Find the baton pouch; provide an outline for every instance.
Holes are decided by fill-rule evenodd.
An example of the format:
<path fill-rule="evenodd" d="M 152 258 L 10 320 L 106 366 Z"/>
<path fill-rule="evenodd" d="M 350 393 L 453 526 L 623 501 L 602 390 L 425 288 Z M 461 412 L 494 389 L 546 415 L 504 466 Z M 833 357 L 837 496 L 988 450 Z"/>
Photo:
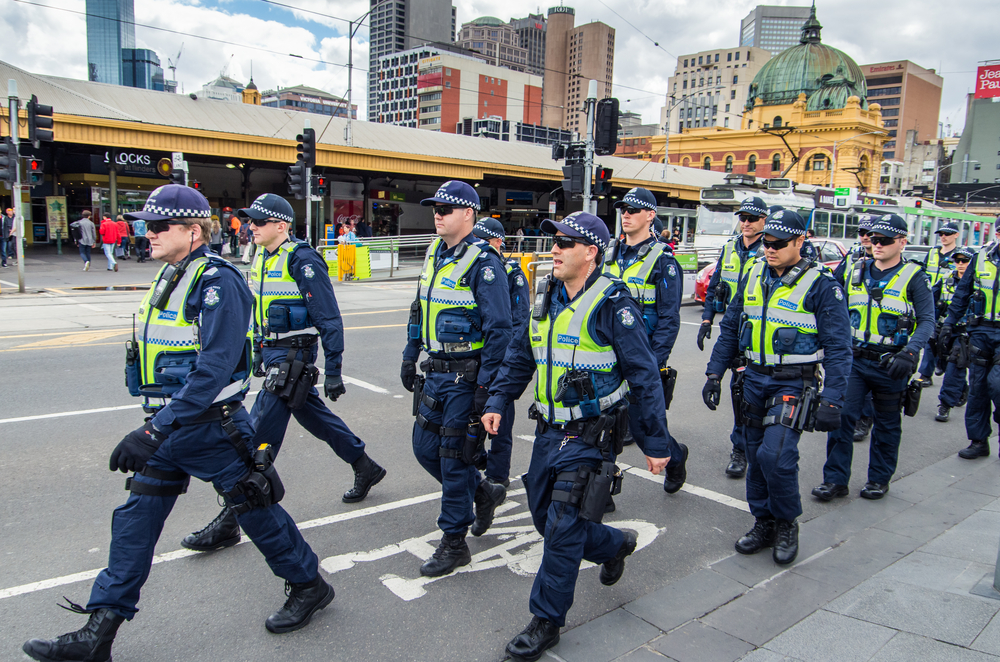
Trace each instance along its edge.
<path fill-rule="evenodd" d="M 139 358 L 139 352 L 137 344 L 134 340 L 126 341 L 126 365 L 125 369 L 126 385 L 130 395 L 137 397 L 141 395 L 140 389 Z"/>
<path fill-rule="evenodd" d="M 425 377 L 419 375 L 415 375 L 414 384 L 412 406 L 412 415 L 416 417 L 419 412 L 419 407 L 422 399 L 425 381 Z"/>
<path fill-rule="evenodd" d="M 481 459 L 485 457 L 485 444 L 486 432 L 477 416 L 470 421 L 467 428 L 459 459 L 466 465 L 476 465 L 480 464 Z"/>
<path fill-rule="evenodd" d="M 290 349 L 285 362 L 270 367 L 265 377 L 264 388 L 287 402 L 287 406 L 291 409 L 299 409 L 304 405 L 312 388 L 318 380 L 319 370 L 315 365 L 296 359 L 297 349 Z"/>
<path fill-rule="evenodd" d="M 579 506 L 580 518 L 587 521 L 600 523 L 610 504 L 612 495 L 620 492 L 622 476 L 620 469 L 613 463 L 604 460 L 597 471 L 593 471 L 589 474 Z"/>
<path fill-rule="evenodd" d="M 909 417 L 914 417 L 917 413 L 919 406 L 921 394 L 923 387 L 915 380 L 909 383 L 905 392 L 904 399 L 903 413 Z"/>
<path fill-rule="evenodd" d="M 669 366 L 665 366 L 659 370 L 663 387 L 665 407 L 669 411 L 672 400 L 676 383 L 677 375 L 677 371 Z"/>

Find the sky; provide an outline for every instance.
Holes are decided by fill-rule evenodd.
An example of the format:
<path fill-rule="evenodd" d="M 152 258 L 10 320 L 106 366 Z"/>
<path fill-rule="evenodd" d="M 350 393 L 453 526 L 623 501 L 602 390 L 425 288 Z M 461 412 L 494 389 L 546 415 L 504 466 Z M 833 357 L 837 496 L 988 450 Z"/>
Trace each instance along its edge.
<path fill-rule="evenodd" d="M 349 22 L 360 18 L 370 6 L 367 0 L 134 0 L 137 47 L 155 50 L 169 79 L 168 59 L 176 61 L 176 78 L 185 93 L 195 92 L 222 72 L 245 83 L 251 75 L 260 90 L 303 84 L 345 97 L 348 89 Z M 964 124 L 966 94 L 972 90 L 978 61 L 1000 58 L 994 29 L 1000 22 L 1000 3 L 995 0 L 879 0 L 817 0 L 817 16 L 823 27 L 823 42 L 846 52 L 860 65 L 908 59 L 923 67 L 936 69 L 944 78 L 940 119 L 959 134 Z M 747 0 L 635 0 L 629 4 L 610 0 L 562 0 L 576 9 L 576 24 L 599 20 L 617 29 L 613 84 L 622 109 L 641 113 L 644 123 L 657 123 L 677 56 L 712 49 L 738 46 L 739 21 L 758 3 Z M 85 0 L 0 0 L 0 34 L 24 36 L 7 43 L 0 58 L 29 72 L 86 79 Z M 548 9 L 526 0 L 455 0 L 459 25 L 487 14 L 507 20 Z M 353 38 L 353 102 L 358 105 L 358 118 L 365 118 L 368 47 L 368 25 L 362 25 Z M 771 0 L 774 5 L 806 5 L 806 1 Z"/>

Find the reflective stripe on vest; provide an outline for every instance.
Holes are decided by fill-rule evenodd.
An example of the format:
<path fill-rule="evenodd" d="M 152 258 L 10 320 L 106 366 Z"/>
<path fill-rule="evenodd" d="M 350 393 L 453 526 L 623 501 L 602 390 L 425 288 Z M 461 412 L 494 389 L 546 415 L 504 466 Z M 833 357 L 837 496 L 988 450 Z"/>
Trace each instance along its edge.
<path fill-rule="evenodd" d="M 974 285 L 975 289 L 981 291 L 985 297 L 985 305 L 983 319 L 994 320 L 1000 318 L 996 306 L 997 293 L 995 289 L 998 279 L 998 267 L 986 257 L 993 247 L 989 246 L 979 251 L 975 265 L 975 278 Z"/>
<path fill-rule="evenodd" d="M 666 247 L 663 243 L 655 242 L 642 257 L 635 260 L 622 272 L 618 260 L 614 259 L 606 264 L 605 273 L 619 278 L 625 282 L 633 299 L 642 305 L 656 305 L 656 288 L 655 283 L 649 283 L 649 276 Z"/>
<path fill-rule="evenodd" d="M 878 335 L 878 319 L 882 314 L 898 316 L 907 315 L 913 316 L 914 308 L 907 298 L 907 289 L 911 280 L 921 271 L 921 267 L 913 263 L 906 263 L 892 278 L 884 288 L 881 302 L 873 303 L 862 277 L 862 283 L 855 285 L 851 282 L 852 278 L 848 275 L 848 303 L 849 311 L 854 311 L 860 314 L 859 326 L 854 327 L 852 318 L 852 337 L 861 342 L 882 345 L 894 345 L 894 337 Z M 868 266 L 862 267 L 867 270 Z"/>
<path fill-rule="evenodd" d="M 479 246 L 468 244 L 461 258 L 457 260 L 451 258 L 439 267 L 435 267 L 435 258 L 439 246 L 443 246 L 443 239 L 437 238 L 432 243 L 425 256 L 424 266 L 418 284 L 418 294 L 421 310 L 421 337 L 424 349 L 429 352 L 434 351 L 446 351 L 445 344 L 437 339 L 436 319 L 438 315 L 447 312 L 473 311 L 478 307 L 469 282 L 461 284 L 483 252 Z M 473 328 L 467 341 L 471 346 L 471 351 L 481 350 L 485 344 L 485 335 Z M 477 334 L 479 338 L 473 341 L 472 336 Z"/>
<path fill-rule="evenodd" d="M 304 307 L 305 303 L 298 286 L 290 270 L 290 258 L 300 244 L 292 240 L 284 243 L 273 253 L 265 258 L 263 249 L 258 251 L 249 274 L 249 285 L 255 300 L 254 317 L 257 332 L 267 339 L 278 336 L 269 332 L 267 323 L 269 306 L 275 303 L 297 304 Z M 314 327 L 294 331 L 298 333 L 318 333 Z"/>
<path fill-rule="evenodd" d="M 716 287 L 724 283 L 728 289 L 728 297 L 732 297 L 737 291 L 739 282 L 755 262 L 755 256 L 747 252 L 742 256 L 736 249 L 736 242 L 743 240 L 741 236 L 730 240 L 724 244 L 721 263 L 720 280 Z M 718 292 L 714 298 L 719 299 Z"/>
<path fill-rule="evenodd" d="M 930 284 L 932 287 L 952 274 L 952 270 L 941 266 L 941 255 L 940 248 L 936 247 L 931 250 L 929 255 L 925 271 L 929 278 Z"/>
<path fill-rule="evenodd" d="M 755 363 L 762 365 L 798 364 L 820 362 L 825 355 L 822 349 L 810 354 L 781 354 L 773 353 L 776 331 L 785 328 L 794 328 L 801 333 L 818 334 L 816 317 L 814 313 L 804 308 L 804 300 L 813 285 L 824 271 L 822 265 L 814 265 L 802 274 L 793 286 L 785 286 L 779 279 L 773 282 L 771 291 L 765 298 L 763 272 L 767 264 L 759 260 L 750 271 L 744 293 L 744 312 L 751 327 L 751 347 L 745 351 L 745 356 Z"/>

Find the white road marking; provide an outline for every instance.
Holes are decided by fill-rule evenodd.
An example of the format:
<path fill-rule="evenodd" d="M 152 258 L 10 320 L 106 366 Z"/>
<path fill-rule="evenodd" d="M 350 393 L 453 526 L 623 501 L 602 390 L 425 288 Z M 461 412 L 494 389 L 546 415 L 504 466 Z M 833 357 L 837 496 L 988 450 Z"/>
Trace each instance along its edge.
<path fill-rule="evenodd" d="M 391 393 L 386 389 L 352 377 L 344 376 L 342 378 L 345 383 L 354 385 L 371 391 L 376 393 L 385 394 Z"/>
<path fill-rule="evenodd" d="M 702 497 L 716 502 L 745 512 L 749 512 L 749 507 L 747 503 L 738 499 L 707 489 L 685 483 L 681 488 L 681 490 L 696 496 Z M 656 476 L 644 469 L 636 467 L 627 467 L 619 463 L 623 470 L 628 473 L 662 485 L 663 483 L 663 474 Z"/>
<path fill-rule="evenodd" d="M 142 408 L 140 404 L 101 408 L 86 410 L 79 410 L 40 415 L 28 416 L 4 419 L 0 419 L 0 424 L 7 423 L 13 423 L 40 420 L 63 417 L 81 415 L 100 413 Z"/>

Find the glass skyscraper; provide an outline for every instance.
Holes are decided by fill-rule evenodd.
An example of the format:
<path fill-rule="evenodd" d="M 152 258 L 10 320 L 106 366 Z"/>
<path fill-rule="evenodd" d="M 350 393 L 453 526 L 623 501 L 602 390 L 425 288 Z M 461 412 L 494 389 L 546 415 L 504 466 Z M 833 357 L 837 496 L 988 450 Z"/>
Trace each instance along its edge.
<path fill-rule="evenodd" d="M 86 0 L 88 61 L 88 80 L 120 85 L 126 84 L 123 67 L 124 49 L 135 49 L 134 0 Z"/>
<path fill-rule="evenodd" d="M 122 69 L 123 75 L 122 84 L 126 86 L 160 91 L 164 91 L 164 75 L 157 54 L 151 50 L 145 49 L 122 49 Z"/>

